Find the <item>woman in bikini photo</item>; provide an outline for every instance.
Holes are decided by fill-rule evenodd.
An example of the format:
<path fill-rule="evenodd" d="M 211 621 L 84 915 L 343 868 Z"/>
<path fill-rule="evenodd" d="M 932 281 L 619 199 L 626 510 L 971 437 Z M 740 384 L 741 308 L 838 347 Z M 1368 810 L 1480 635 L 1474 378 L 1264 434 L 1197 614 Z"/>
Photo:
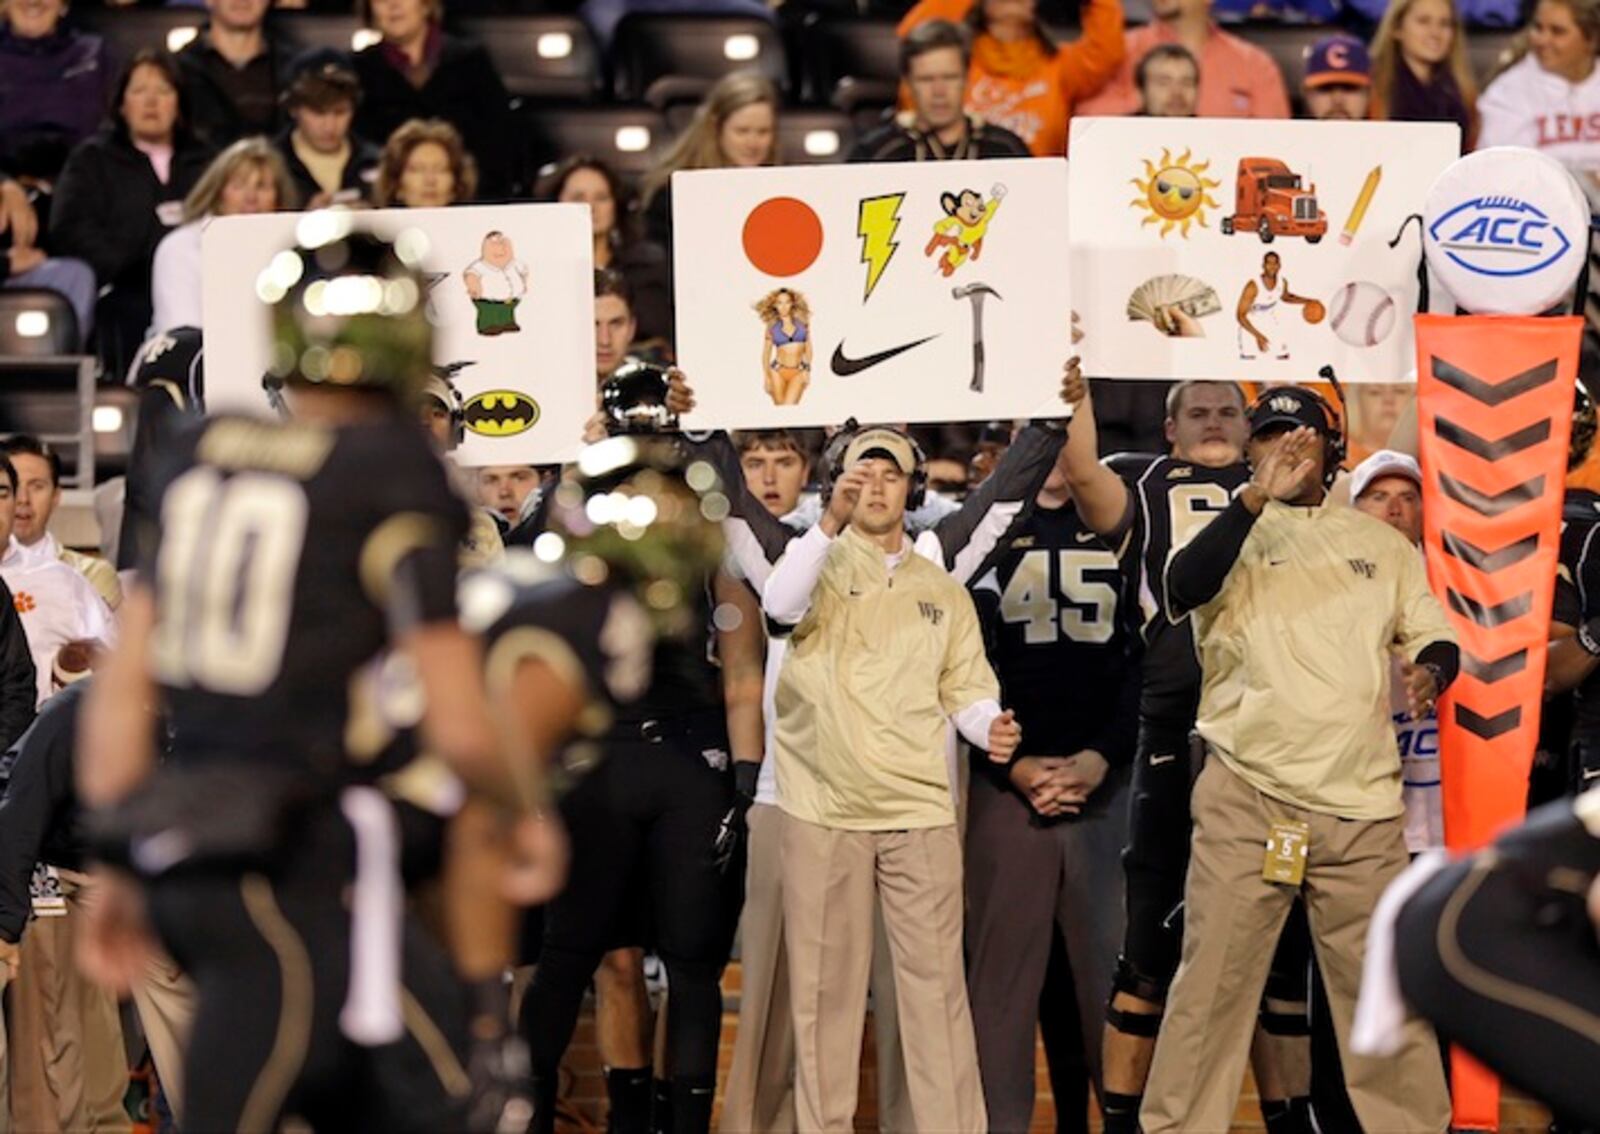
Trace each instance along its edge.
<path fill-rule="evenodd" d="M 804 296 L 788 288 L 780 288 L 769 293 L 753 306 L 764 329 L 762 367 L 764 388 L 776 405 L 797 405 L 809 383 L 812 360 L 812 349 L 810 329 L 811 314 Z"/>

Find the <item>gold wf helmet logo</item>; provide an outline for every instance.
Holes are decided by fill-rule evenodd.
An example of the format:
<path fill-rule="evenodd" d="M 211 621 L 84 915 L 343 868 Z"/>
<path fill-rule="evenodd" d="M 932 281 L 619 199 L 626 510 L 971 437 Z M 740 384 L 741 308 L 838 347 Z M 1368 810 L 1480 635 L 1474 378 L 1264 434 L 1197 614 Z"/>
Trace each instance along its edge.
<path fill-rule="evenodd" d="M 520 392 L 502 389 L 486 391 L 471 398 L 465 403 L 463 422 L 466 429 L 481 436 L 492 437 L 508 437 L 526 432 L 536 424 L 541 415 L 540 408 L 532 398 Z"/>

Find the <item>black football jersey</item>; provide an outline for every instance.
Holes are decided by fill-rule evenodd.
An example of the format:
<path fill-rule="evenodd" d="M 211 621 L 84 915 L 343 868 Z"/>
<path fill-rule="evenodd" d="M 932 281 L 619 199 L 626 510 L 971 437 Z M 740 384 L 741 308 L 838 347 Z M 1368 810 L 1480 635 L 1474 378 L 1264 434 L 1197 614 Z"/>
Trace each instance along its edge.
<path fill-rule="evenodd" d="M 463 580 L 460 597 L 463 625 L 482 635 L 490 688 L 509 678 L 521 660 L 537 657 L 582 690 L 585 706 L 574 731 L 579 735 L 600 736 L 608 729 L 617 711 L 641 699 L 651 686 L 655 637 L 649 617 L 631 593 L 613 587 L 589 585 L 514 552 L 504 565 L 475 572 Z"/>
<path fill-rule="evenodd" d="M 1552 620 L 1575 627 L 1600 613 L 1600 495 L 1582 489 L 1568 489 L 1563 502 L 1559 563 Z M 1600 671 L 1596 671 L 1573 691 L 1571 706 L 1571 739 L 1592 748 L 1600 744 Z M 1555 732 L 1562 715 L 1558 707 L 1545 713 L 1553 724 L 1541 728 L 1541 746 L 1555 752 L 1563 752 L 1567 746 Z"/>
<path fill-rule="evenodd" d="M 1214 469 L 1165 456 L 1151 463 L 1133 482 L 1132 546 L 1126 560 L 1136 573 L 1139 630 L 1143 640 L 1143 688 L 1139 710 L 1143 719 L 1177 722 L 1188 728 L 1197 709 L 1201 677 L 1190 621 L 1186 617 L 1175 624 L 1166 615 L 1165 572 L 1171 557 L 1222 511 L 1250 477 L 1248 466 L 1242 463 Z"/>
<path fill-rule="evenodd" d="M 455 618 L 456 549 L 466 530 L 467 509 L 449 488 L 445 469 L 412 419 L 389 417 L 337 429 L 219 416 L 180 436 L 158 487 L 160 528 L 145 575 L 154 584 L 157 612 L 152 648 L 153 669 L 169 708 L 174 759 L 253 758 L 288 762 L 322 776 L 345 777 L 353 687 L 389 641 L 388 611 L 401 604 L 418 623 Z"/>
<path fill-rule="evenodd" d="M 1002 687 L 1002 703 L 1015 711 L 1024 736 L 1019 754 L 1070 754 L 1092 745 L 1116 710 L 1124 681 L 1129 679 L 1127 621 L 1123 612 L 1126 584 L 1119 558 L 1081 519 L 1071 504 L 1057 509 L 1036 508 L 995 566 L 973 585 L 973 595 L 988 643 L 990 660 Z"/>

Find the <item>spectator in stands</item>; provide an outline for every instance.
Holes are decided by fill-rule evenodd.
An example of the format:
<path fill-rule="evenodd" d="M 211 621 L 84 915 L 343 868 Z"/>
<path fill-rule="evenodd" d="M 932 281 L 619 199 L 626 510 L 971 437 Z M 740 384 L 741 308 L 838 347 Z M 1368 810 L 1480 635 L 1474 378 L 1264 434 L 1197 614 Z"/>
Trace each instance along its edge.
<path fill-rule="evenodd" d="M 532 465 L 501 465 L 483 467 L 475 470 L 478 503 L 483 507 L 492 510 L 509 526 L 514 526 L 531 511 L 530 498 L 537 503 L 537 496 L 543 486 L 539 468 Z"/>
<path fill-rule="evenodd" d="M 485 193 L 493 198 L 510 190 L 514 141 L 509 119 L 509 97 L 493 61 L 481 45 L 442 32 L 440 0 L 370 0 L 370 16 L 383 39 L 353 56 L 363 97 L 356 114 L 356 131 L 372 139 L 387 138 L 398 128 L 412 119 L 442 119 L 455 127 L 481 171 Z"/>
<path fill-rule="evenodd" d="M 112 610 L 119 608 L 122 598 L 121 585 L 114 568 L 105 560 L 63 547 L 49 530 L 49 525 L 61 501 L 61 459 L 54 449 L 37 438 L 27 435 L 15 435 L 4 443 L 3 449 L 17 475 L 13 534 L 24 548 L 57 558 L 84 576 Z"/>
<path fill-rule="evenodd" d="M 358 80 L 341 56 L 332 52 L 311 52 L 297 60 L 283 104 L 292 123 L 275 140 L 305 207 L 315 208 L 366 201 L 371 195 L 381 157 L 380 148 L 352 132 L 352 124 L 361 93 Z"/>
<path fill-rule="evenodd" d="M 1390 440 L 1403 414 L 1414 413 L 1416 386 L 1414 382 L 1362 383 L 1349 385 L 1346 391 L 1346 415 L 1349 438 L 1347 464 L 1352 467 L 1378 451 L 1388 449 Z"/>
<path fill-rule="evenodd" d="M 0 27 L 0 160 L 13 175 L 44 183 L 53 182 L 71 148 L 93 133 L 102 120 L 111 78 L 111 62 L 102 38 L 62 25 L 65 0 L 8 0 Z"/>
<path fill-rule="evenodd" d="M 406 122 L 390 136 L 381 154 L 374 199 L 378 207 L 444 207 L 473 199 L 477 189 L 478 173 L 472 154 L 467 153 L 460 134 L 447 122 L 436 120 Z"/>
<path fill-rule="evenodd" d="M 1086 0 L 1081 12 L 1082 36 L 1073 43 L 1060 45 L 1038 20 L 1036 0 L 921 0 L 902 20 L 898 31 L 903 36 L 930 19 L 965 20 L 973 33 L 966 109 L 1017 134 L 1037 156 L 1065 154 L 1069 121 L 1074 113 L 1084 113 L 1081 103 L 1102 89 L 1123 61 L 1123 14 L 1121 0 Z"/>
<path fill-rule="evenodd" d="M 97 287 L 94 272 L 87 263 L 77 259 L 49 257 L 37 244 L 39 219 L 27 192 L 19 182 L 0 169 L 0 289 L 42 288 L 58 292 L 72 305 L 77 319 L 80 342 L 86 338 L 92 326 Z"/>
<path fill-rule="evenodd" d="M 182 219 L 182 201 L 207 169 L 212 153 L 187 130 L 178 71 L 170 54 L 147 49 L 136 54 L 114 88 L 111 123 L 73 150 L 62 172 L 51 213 L 50 234 L 56 253 L 80 258 L 92 266 L 102 288 L 108 285 L 114 290 L 100 300 L 99 317 L 100 355 L 114 373 L 123 373 L 142 339 L 151 317 L 151 264 L 157 244 Z"/>
<path fill-rule="evenodd" d="M 1456 122 L 1461 128 L 1463 151 L 1474 146 L 1476 84 L 1465 52 L 1465 30 L 1453 0 L 1392 0 L 1372 40 L 1372 118 L 1392 120 Z"/>
<path fill-rule="evenodd" d="M 1139 115 L 1155 117 L 1193 117 L 1196 113 L 1200 80 L 1199 65 L 1192 53 L 1179 44 L 1161 44 L 1153 48 L 1140 60 L 1135 69 L 1135 78 L 1140 97 Z"/>
<path fill-rule="evenodd" d="M 625 277 L 615 270 L 606 269 L 595 271 L 594 311 L 596 346 L 596 368 L 597 388 L 628 359 L 628 352 L 636 336 L 637 323 L 632 310 L 632 294 Z"/>
<path fill-rule="evenodd" d="M 1103 92 L 1079 105 L 1078 112 L 1085 115 L 1133 114 L 1140 105 L 1134 72 L 1139 62 L 1155 45 L 1174 42 L 1183 46 L 1198 60 L 1201 78 L 1196 113 L 1203 117 L 1290 118 L 1290 104 L 1283 77 L 1272 57 L 1262 49 L 1220 29 L 1211 18 L 1209 0 L 1152 0 L 1153 22 L 1127 32 L 1125 56 L 1118 71 Z"/>
<path fill-rule="evenodd" d="M 671 174 L 681 170 L 753 167 L 778 164 L 777 117 L 780 101 L 777 90 L 769 80 L 752 72 L 738 72 L 721 78 L 706 95 L 690 123 L 658 165 L 643 180 L 641 199 L 647 238 L 669 246 Z"/>
<path fill-rule="evenodd" d="M 1481 117 L 1478 145 L 1516 145 L 1542 150 L 1566 165 L 1581 181 L 1593 202 L 1600 199 L 1600 68 L 1596 68 L 1596 55 L 1600 48 L 1600 3 L 1595 0 L 1541 0 L 1518 47 L 1519 57 L 1490 82 L 1477 106 Z"/>
<path fill-rule="evenodd" d="M 536 200 L 587 204 L 591 211 L 594 265 L 597 269 L 612 268 L 622 273 L 628 279 L 640 338 L 670 340 L 673 331 L 670 286 L 670 267 L 663 246 L 636 237 L 637 218 L 630 208 L 629 193 L 613 169 L 602 160 L 586 155 L 576 155 L 560 163 L 543 175 L 535 189 Z"/>
<path fill-rule="evenodd" d="M 1308 117 L 1315 120 L 1366 120 L 1369 116 L 1371 92 L 1371 66 L 1366 44 L 1349 36 L 1335 35 L 1318 40 L 1306 51 L 1302 90 Z"/>
<path fill-rule="evenodd" d="M 266 19 L 272 0 L 205 0 L 211 18 L 205 28 L 176 55 L 193 131 L 211 146 L 221 149 L 244 136 L 275 133 L 280 123 L 280 92 L 286 87 L 293 48 L 268 33 Z"/>
<path fill-rule="evenodd" d="M 237 141 L 215 159 L 184 202 L 183 224 L 166 236 L 158 246 L 153 260 L 152 279 L 153 313 L 152 334 L 180 327 L 203 327 L 202 236 L 213 217 L 264 213 L 298 208 L 298 196 L 287 169 L 277 150 L 265 138 L 253 137 Z"/>
<path fill-rule="evenodd" d="M 846 160 L 853 162 L 909 161 L 1030 156 L 1027 146 L 1017 135 L 966 110 L 971 62 L 971 36 L 964 26 L 945 20 L 932 20 L 915 27 L 901 39 L 899 51 L 901 79 L 911 104 L 891 120 L 860 138 Z"/>

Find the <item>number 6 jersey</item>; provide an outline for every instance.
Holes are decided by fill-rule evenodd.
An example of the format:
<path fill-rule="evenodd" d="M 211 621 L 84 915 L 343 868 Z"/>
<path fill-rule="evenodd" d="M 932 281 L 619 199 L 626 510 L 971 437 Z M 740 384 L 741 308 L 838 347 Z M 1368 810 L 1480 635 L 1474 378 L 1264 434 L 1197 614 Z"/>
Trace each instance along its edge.
<path fill-rule="evenodd" d="M 448 485 L 445 469 L 412 419 L 389 415 L 340 428 L 229 417 L 212 418 L 176 439 L 169 473 L 156 485 L 160 519 L 152 563 L 143 565 L 157 602 L 151 661 L 169 709 L 175 759 L 250 758 L 291 763 L 323 776 L 344 776 L 353 678 L 389 643 L 391 626 L 455 620 L 456 549 L 466 529 L 467 511 Z"/>

